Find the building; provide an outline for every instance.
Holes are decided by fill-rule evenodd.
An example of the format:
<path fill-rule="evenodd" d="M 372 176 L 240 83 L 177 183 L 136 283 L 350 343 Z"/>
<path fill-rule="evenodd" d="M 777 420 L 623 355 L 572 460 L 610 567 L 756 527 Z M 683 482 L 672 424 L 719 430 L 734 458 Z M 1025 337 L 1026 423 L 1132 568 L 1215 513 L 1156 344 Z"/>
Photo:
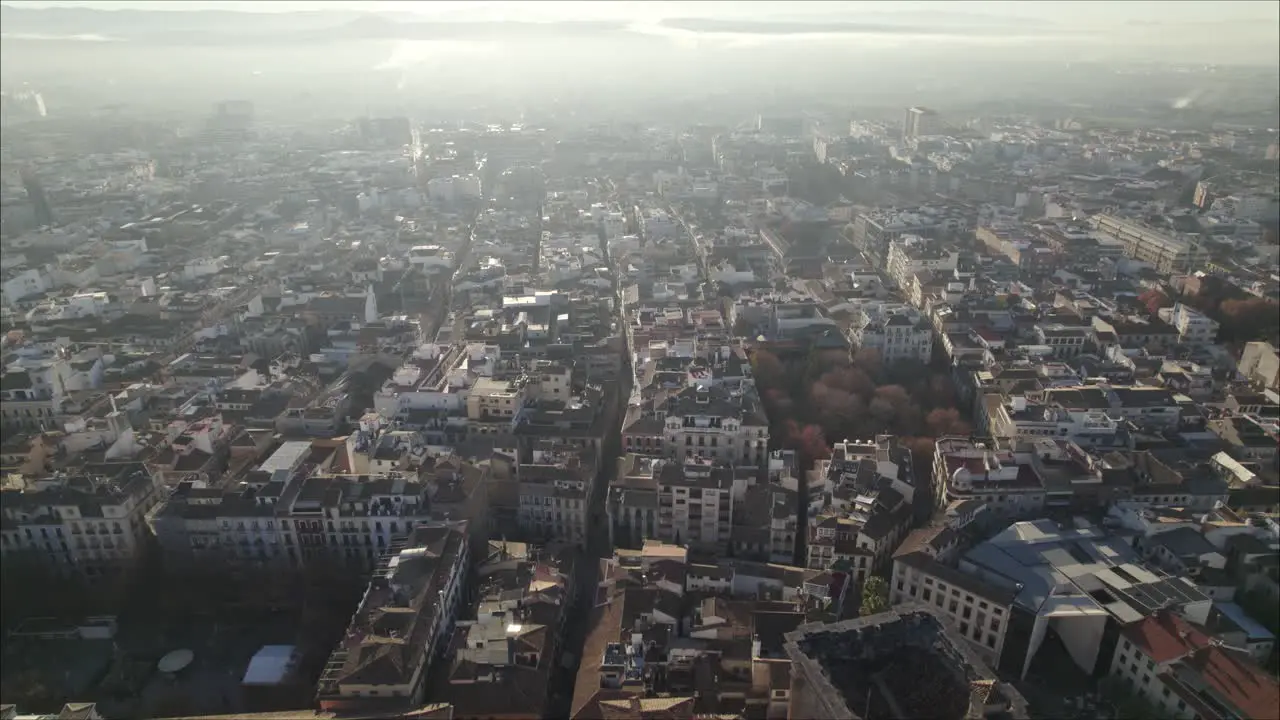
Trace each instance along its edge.
<path fill-rule="evenodd" d="M 467 522 L 417 525 L 408 536 L 391 544 L 383 555 L 347 631 L 330 656 L 317 684 L 317 701 L 321 710 L 365 711 L 381 709 L 391 712 L 424 702 L 427 675 L 435 659 L 445 650 L 462 602 L 469 565 L 469 547 Z"/>
<path fill-rule="evenodd" d="M 1216 340 L 1219 323 L 1183 303 L 1176 303 L 1172 307 L 1160 309 L 1158 314 L 1161 320 L 1166 322 L 1177 330 L 1179 343 L 1197 346 L 1213 344 Z"/>
<path fill-rule="evenodd" d="M 1258 666 L 1248 653 L 1215 640 L 1174 612 L 1163 611 L 1124 628 L 1109 665 L 1109 676 L 1118 679 L 1137 695 L 1155 707 L 1160 716 L 1181 720 L 1227 717 L 1254 718 L 1273 717 L 1280 706 L 1280 686 L 1270 674 Z"/>
<path fill-rule="evenodd" d="M 713 386 L 694 384 L 669 397 L 665 408 L 658 411 L 662 416 L 666 456 L 673 458 L 702 458 L 717 462 L 721 461 L 739 465 L 765 466 L 768 454 L 769 424 L 753 388 L 738 390 L 718 385 Z"/>
<path fill-rule="evenodd" d="M 47 195 L 42 184 L 36 174 L 34 168 L 24 167 L 20 172 L 20 177 L 32 206 L 36 225 L 40 227 L 52 226 L 55 221 Z"/>
<path fill-rule="evenodd" d="M 0 492 L 0 509 L 4 522 L 0 531 L 0 553 L 7 564 L 29 560 L 44 569 L 63 574 L 79 574 L 89 579 L 112 578 L 130 569 L 139 558 L 149 532 L 145 516 L 159 500 L 156 481 L 143 463 L 134 462 L 105 462 L 88 464 L 74 473 L 61 473 L 41 478 L 18 478 L 8 482 Z"/>
<path fill-rule="evenodd" d="M 514 718 L 542 717 L 547 714 L 553 670 L 562 656 L 565 626 L 573 601 L 572 564 L 549 550 L 519 543 L 493 541 L 476 570 L 479 583 L 478 603 L 466 613 L 467 619 L 458 621 L 450 646 L 447 677 L 437 684 L 431 694 L 432 700 L 449 702 L 459 717 Z"/>
<path fill-rule="evenodd" d="M 730 467 L 716 466 L 705 460 L 695 458 L 684 462 L 665 462 L 655 474 L 658 492 L 658 539 L 673 543 L 723 551 L 728 547 L 732 532 L 734 505 L 733 501 L 734 473 Z"/>
<path fill-rule="evenodd" d="M 912 278 L 918 273 L 925 271 L 946 274 L 956 270 L 959 259 L 959 252 L 936 242 L 929 242 L 917 236 L 911 235 L 904 235 L 889 241 L 886 262 L 886 272 L 902 291 L 910 286 Z"/>
<path fill-rule="evenodd" d="M 1016 523 L 962 555 L 956 569 L 969 576 L 968 582 L 981 583 L 1012 592 L 1012 611 L 1000 657 L 1001 669 L 1024 678 L 1041 647 L 1048 641 L 1060 645 L 1082 671 L 1094 675 L 1104 674 L 1122 630 L 1163 609 L 1173 609 L 1200 623 L 1206 622 L 1213 601 L 1188 579 L 1163 576 L 1146 569 L 1126 538 L 1107 534 L 1087 524 L 1067 530 L 1048 520 Z"/>
<path fill-rule="evenodd" d="M 927 319 L 910 312 L 900 312 L 888 314 L 862 312 L 851 328 L 849 338 L 852 345 L 858 349 L 873 349 L 878 352 L 882 361 L 886 363 L 905 361 L 929 363 L 933 350 L 933 328 Z"/>
<path fill-rule="evenodd" d="M 1237 368 L 1237 372 L 1249 380 L 1272 390 L 1280 390 L 1280 354 L 1270 343 L 1259 341 L 1246 343 Z"/>
<path fill-rule="evenodd" d="M 1102 214 L 1094 219 L 1098 231 L 1123 243 L 1126 256 L 1152 265 L 1160 272 L 1166 274 L 1193 272 L 1210 260 L 1209 252 L 1193 240 L 1177 236 L 1165 231 L 1147 227 L 1137 222 L 1112 215 Z"/>
<path fill-rule="evenodd" d="M 428 484 L 395 471 L 376 475 L 308 475 L 312 443 L 295 441 L 285 443 L 245 478 L 244 485 L 233 489 L 212 488 L 195 480 L 182 481 L 165 501 L 156 505 L 148 518 L 168 564 L 177 569 L 212 557 L 223 563 L 299 568 L 316 558 L 337 559 L 359 569 L 371 569 L 395 539 L 408 534 L 416 524 L 430 520 Z"/>
<path fill-rule="evenodd" d="M 938 500 L 941 508 L 958 501 L 973 500 L 985 503 L 991 513 L 1012 518 L 1038 516 L 1046 506 L 1048 492 L 1029 452 L 1019 453 L 1007 447 L 999 447 L 996 442 L 964 437 L 944 436 L 936 441 L 933 473 L 940 490 Z M 1065 491 L 1069 499 L 1071 491 L 1069 486 Z"/>
<path fill-rule="evenodd" d="M 872 573 L 887 571 L 893 553 L 909 530 L 914 514 L 916 480 L 910 453 L 890 436 L 882 436 L 871 442 L 845 441 L 834 445 L 831 459 L 817 462 L 813 475 L 824 478 L 830 493 L 828 505 L 810 517 L 806 562 L 808 568 L 816 570 L 834 569 L 848 572 L 859 585 Z"/>
<path fill-rule="evenodd" d="M 789 717 L 819 720 L 870 720 L 874 718 L 934 718 L 952 720 L 987 718 L 1028 718 L 1026 702 L 1014 688 L 998 680 L 991 668 L 956 636 L 953 625 L 929 607 L 912 604 L 880 614 L 832 624 L 805 626 L 785 635 L 785 650 L 791 661 Z"/>
<path fill-rule="evenodd" d="M 980 656 L 993 667 L 999 667 L 1000 655 L 1012 616 L 1013 590 L 985 583 L 917 550 L 894 558 L 893 574 L 890 584 L 890 600 L 895 605 L 911 601 L 935 607 L 938 614 L 946 616 L 956 626 L 959 636 Z"/>
<path fill-rule="evenodd" d="M 907 142 L 923 137 L 940 134 L 943 129 L 939 113 L 929 108 L 916 106 L 907 109 L 904 117 L 902 133 L 902 141 Z"/>
<path fill-rule="evenodd" d="M 520 528 L 532 537 L 569 543 L 581 544 L 585 542 L 588 510 L 594 485 L 595 466 L 575 453 L 536 451 L 533 463 L 519 463 L 516 470 L 519 492 L 519 504 L 518 515 Z"/>

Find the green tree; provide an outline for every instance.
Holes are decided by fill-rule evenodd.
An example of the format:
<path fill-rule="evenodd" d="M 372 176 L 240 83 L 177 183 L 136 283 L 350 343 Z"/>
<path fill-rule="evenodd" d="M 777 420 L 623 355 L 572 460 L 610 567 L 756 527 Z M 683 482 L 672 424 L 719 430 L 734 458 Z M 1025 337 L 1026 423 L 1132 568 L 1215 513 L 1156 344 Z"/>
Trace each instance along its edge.
<path fill-rule="evenodd" d="M 866 616 L 884 612 L 889 609 L 889 590 L 887 582 L 879 576 L 870 576 L 865 582 L 862 589 L 862 600 L 859 616 Z"/>

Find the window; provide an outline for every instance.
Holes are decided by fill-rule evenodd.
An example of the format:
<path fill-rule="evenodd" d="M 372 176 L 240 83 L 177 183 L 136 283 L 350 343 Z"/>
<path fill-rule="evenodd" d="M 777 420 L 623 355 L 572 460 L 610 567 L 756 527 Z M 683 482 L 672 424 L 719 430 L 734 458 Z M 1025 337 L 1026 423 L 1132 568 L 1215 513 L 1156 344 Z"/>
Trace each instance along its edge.
<path fill-rule="evenodd" d="M 967 620 L 971 617 L 972 613 L 972 609 L 967 606 L 962 609 L 962 617 Z"/>
<path fill-rule="evenodd" d="M 923 592 L 923 600 L 927 602 L 931 599 L 932 591 L 926 588 Z"/>

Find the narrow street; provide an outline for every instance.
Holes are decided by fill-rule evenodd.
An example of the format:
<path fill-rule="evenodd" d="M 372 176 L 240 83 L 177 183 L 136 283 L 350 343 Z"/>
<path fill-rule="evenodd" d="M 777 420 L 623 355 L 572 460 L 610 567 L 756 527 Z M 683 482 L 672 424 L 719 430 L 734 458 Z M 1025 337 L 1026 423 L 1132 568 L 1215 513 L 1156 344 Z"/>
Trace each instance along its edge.
<path fill-rule="evenodd" d="M 553 681 L 553 698 L 548 717 L 569 717 L 577 668 L 583 659 L 576 654 L 583 648 L 591 619 L 595 590 L 599 581 L 599 559 L 612 557 L 613 549 L 605 510 L 610 485 L 616 473 L 621 452 L 621 424 L 625 416 L 634 378 L 629 345 L 622 359 L 619 381 L 606 386 L 606 405 L 604 413 L 608 423 L 603 437 L 600 467 L 591 496 L 587 525 L 587 537 L 580 564 L 575 569 L 574 603 L 571 608 L 561 657 L 575 654 L 570 668 L 560 668 L 560 677 Z M 621 302 L 621 287 L 602 231 L 600 241 L 605 260 L 613 271 L 616 314 L 619 331 L 625 334 L 625 311 Z"/>

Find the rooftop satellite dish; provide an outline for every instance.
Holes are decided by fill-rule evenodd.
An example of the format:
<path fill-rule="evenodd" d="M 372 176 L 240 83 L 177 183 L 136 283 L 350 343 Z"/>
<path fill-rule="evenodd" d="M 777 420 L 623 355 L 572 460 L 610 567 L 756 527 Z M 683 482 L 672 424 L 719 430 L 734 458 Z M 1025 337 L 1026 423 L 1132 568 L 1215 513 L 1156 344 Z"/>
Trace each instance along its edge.
<path fill-rule="evenodd" d="M 184 669 L 192 663 L 194 659 L 194 652 L 188 649 L 179 649 L 171 652 L 162 657 L 157 664 L 157 670 L 162 673 L 169 674 L 175 674 Z"/>

